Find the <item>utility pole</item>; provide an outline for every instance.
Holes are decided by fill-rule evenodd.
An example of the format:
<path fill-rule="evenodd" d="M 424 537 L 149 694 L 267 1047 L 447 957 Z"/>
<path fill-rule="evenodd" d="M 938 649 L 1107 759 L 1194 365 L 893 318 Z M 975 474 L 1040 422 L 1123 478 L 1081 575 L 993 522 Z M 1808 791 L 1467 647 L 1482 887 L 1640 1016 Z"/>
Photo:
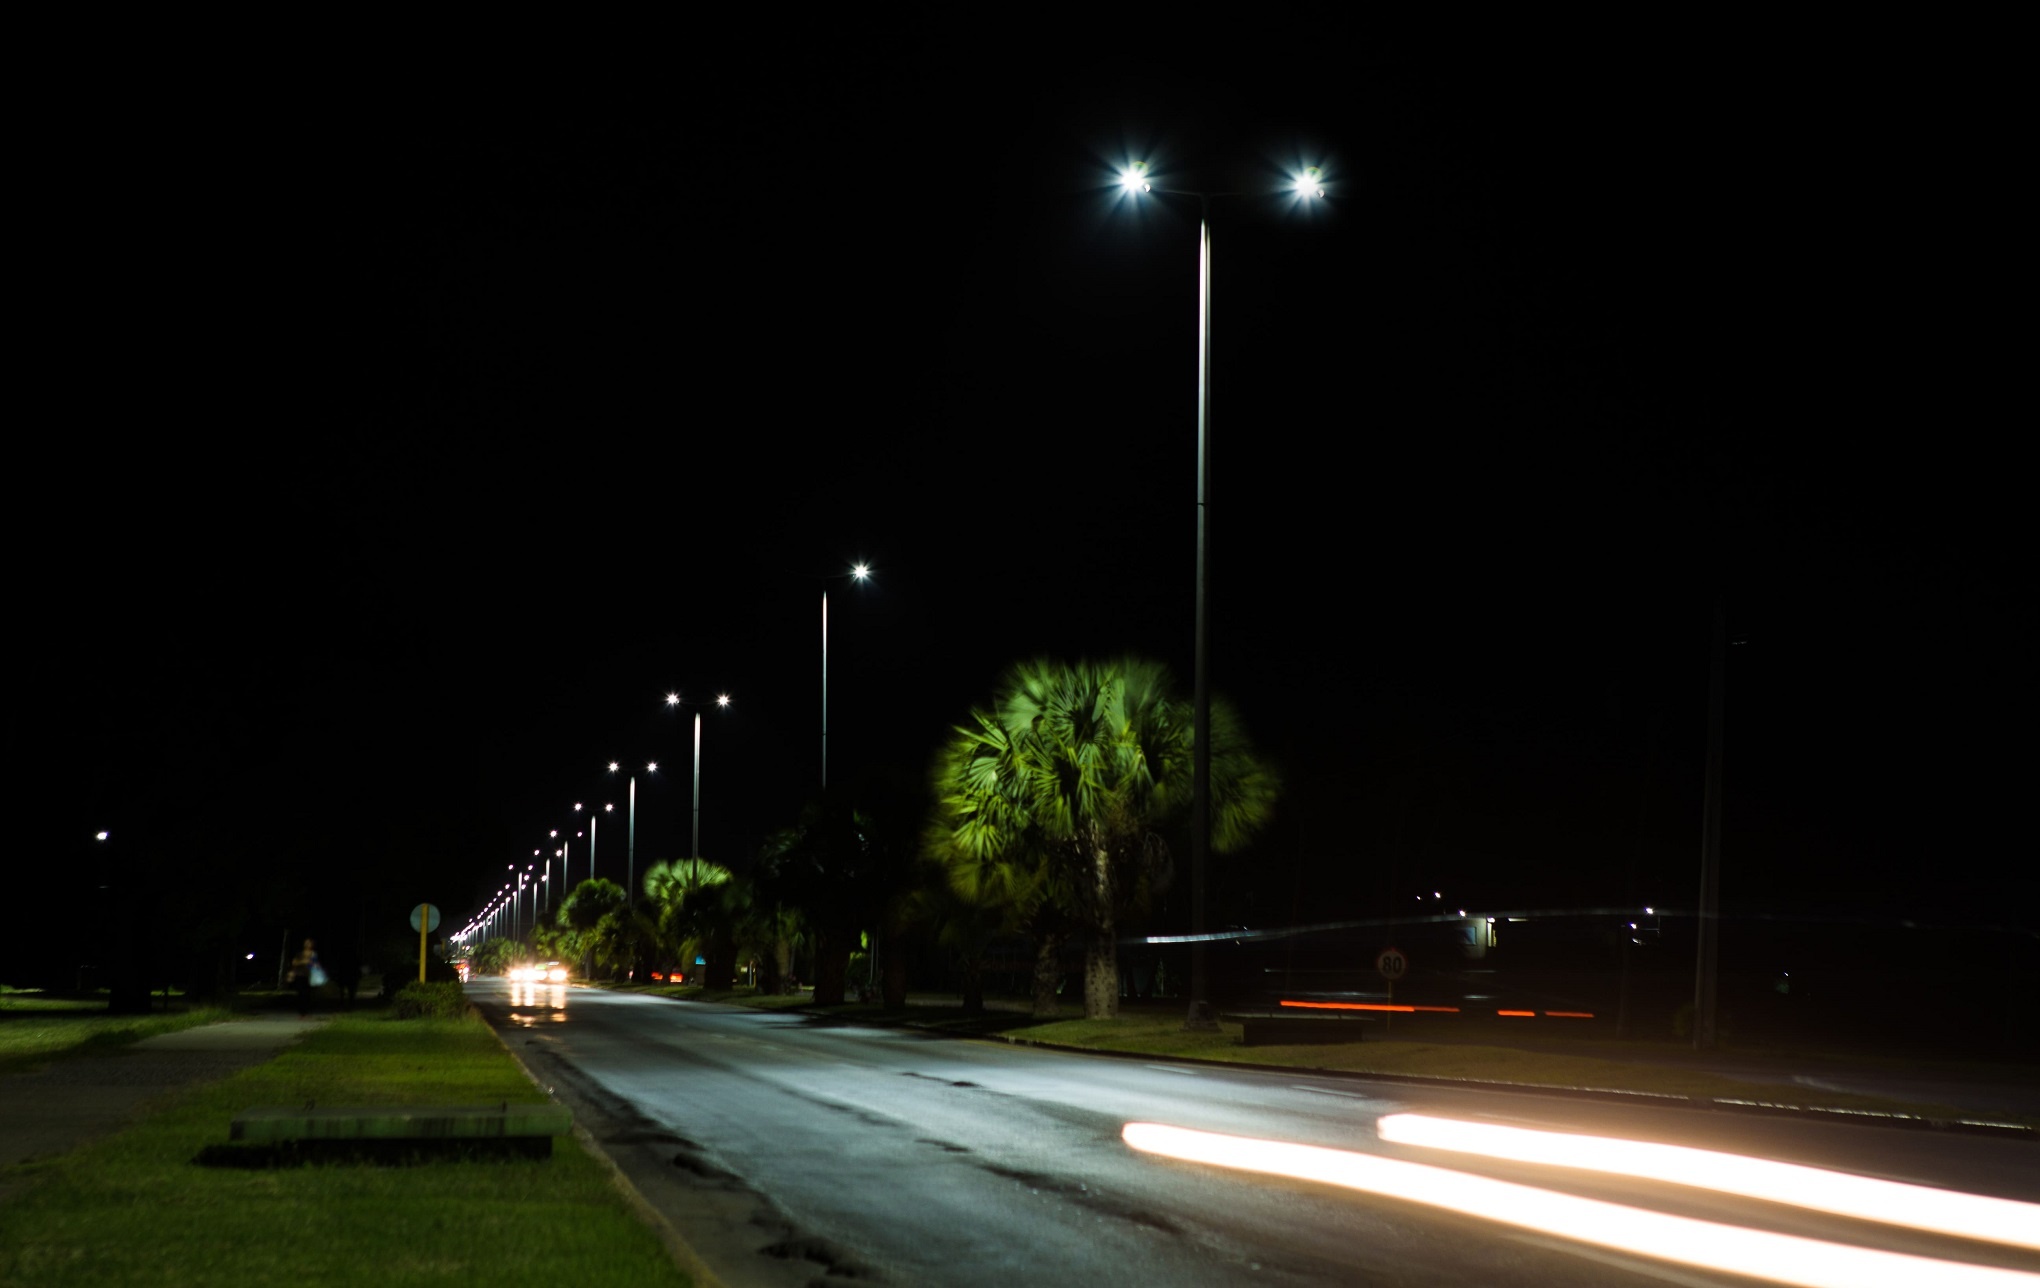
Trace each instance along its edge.
<path fill-rule="evenodd" d="M 1723 724 L 1724 720 L 1726 635 L 1724 600 L 1718 594 L 1714 606 L 1711 641 L 1707 750 L 1706 754 L 1695 993 L 1692 1033 L 1694 1050 L 1711 1050 L 1717 1043 L 1719 898 L 1719 867 L 1722 809 Z"/>

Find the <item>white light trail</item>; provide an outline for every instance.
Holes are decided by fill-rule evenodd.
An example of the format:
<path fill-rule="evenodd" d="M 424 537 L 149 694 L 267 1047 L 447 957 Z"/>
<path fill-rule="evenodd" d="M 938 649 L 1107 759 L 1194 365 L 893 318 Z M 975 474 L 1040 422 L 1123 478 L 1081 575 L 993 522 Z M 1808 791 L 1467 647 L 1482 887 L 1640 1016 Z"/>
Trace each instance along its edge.
<path fill-rule="evenodd" d="M 1663 1181 L 1868 1220 L 2040 1250 L 2040 1205 L 1847 1174 L 1813 1167 L 1680 1146 L 1436 1118 L 1417 1114 L 1392 1114 L 1378 1120 L 1379 1137 L 1393 1142 Z"/>
<path fill-rule="evenodd" d="M 2011 1288 L 2040 1288 L 2040 1275 L 1855 1247 L 1643 1210 L 1421 1164 L 1326 1148 L 1203 1132 L 1151 1123 L 1126 1123 L 1121 1136 L 1133 1149 L 1183 1160 L 1323 1183 L 1426 1205 L 1643 1256 L 1805 1288 Z"/>

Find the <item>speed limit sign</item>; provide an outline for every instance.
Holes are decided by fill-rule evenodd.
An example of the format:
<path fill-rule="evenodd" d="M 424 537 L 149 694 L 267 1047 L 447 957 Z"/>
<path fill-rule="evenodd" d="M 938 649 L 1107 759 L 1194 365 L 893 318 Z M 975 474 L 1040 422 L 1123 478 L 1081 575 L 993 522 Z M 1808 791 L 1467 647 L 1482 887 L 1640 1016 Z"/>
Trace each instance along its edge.
<path fill-rule="evenodd" d="M 1391 983 L 1403 977 L 1408 969 L 1408 958 L 1396 947 L 1386 947 L 1378 955 L 1375 963 L 1378 971 L 1383 978 Z"/>

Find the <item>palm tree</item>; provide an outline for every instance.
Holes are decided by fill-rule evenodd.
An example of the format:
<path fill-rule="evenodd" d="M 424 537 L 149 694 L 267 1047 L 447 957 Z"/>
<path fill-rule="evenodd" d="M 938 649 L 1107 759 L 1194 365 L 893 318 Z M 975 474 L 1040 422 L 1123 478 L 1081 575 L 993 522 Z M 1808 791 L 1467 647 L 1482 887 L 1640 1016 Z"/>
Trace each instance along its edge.
<path fill-rule="evenodd" d="M 558 923 L 571 931 L 583 959 L 583 978 L 593 979 L 598 931 L 606 917 L 623 909 L 628 901 L 626 891 L 614 882 L 599 878 L 588 878 L 579 883 L 561 904 L 556 916 Z"/>
<path fill-rule="evenodd" d="M 1028 933 L 1039 945 L 1034 993 L 1034 1014 L 1050 1018 L 1056 1014 L 1061 936 L 1050 932 L 1055 909 L 1044 899 L 1040 868 L 1019 861 L 974 859 L 957 848 L 939 824 L 931 825 L 923 850 L 934 870 L 909 899 L 908 915 L 912 920 L 934 928 L 937 944 L 952 951 L 960 971 L 962 1008 L 969 1014 L 983 1013 L 983 963 L 990 945 L 1003 934 Z"/>
<path fill-rule="evenodd" d="M 982 880 L 1020 880 L 1039 891 L 1040 906 L 1032 918 L 1043 954 L 1052 951 L 1056 914 L 1085 938 L 1085 1012 L 1090 1019 L 1117 1016 L 1119 988 L 1115 937 L 1119 917 L 1142 906 L 1169 874 L 1169 854 L 1159 830 L 1188 811 L 1191 792 L 1193 722 L 1191 705 L 1175 696 L 1167 669 L 1149 660 L 1125 658 L 1103 663 L 1034 661 L 1009 670 L 989 707 L 977 709 L 940 752 L 933 772 L 935 857 L 944 861 L 954 884 L 975 865 Z M 1211 755 L 1213 843 L 1221 853 L 1241 848 L 1268 816 L 1279 786 L 1275 774 L 1255 756 L 1231 707 L 1213 701 Z M 1041 1011 L 1044 962 L 1037 960 L 1036 1009 Z"/>
<path fill-rule="evenodd" d="M 884 967 L 886 1005 L 905 1005 L 904 903 L 921 875 L 915 829 L 926 814 L 919 785 L 879 772 L 849 784 L 835 784 L 805 808 L 797 824 L 771 835 L 760 852 L 757 871 L 760 904 L 798 912 L 807 932 L 814 965 L 815 1003 L 840 1005 L 846 998 L 848 961 L 855 945 L 875 930 Z"/>
<path fill-rule="evenodd" d="M 653 864 L 645 873 L 644 890 L 653 903 L 661 946 L 687 961 L 686 945 L 697 944 L 706 963 L 701 978 L 706 987 L 726 988 L 735 968 L 735 923 L 742 900 L 728 868 L 697 857 Z M 683 973 L 692 973 L 691 966 L 683 966 Z"/>

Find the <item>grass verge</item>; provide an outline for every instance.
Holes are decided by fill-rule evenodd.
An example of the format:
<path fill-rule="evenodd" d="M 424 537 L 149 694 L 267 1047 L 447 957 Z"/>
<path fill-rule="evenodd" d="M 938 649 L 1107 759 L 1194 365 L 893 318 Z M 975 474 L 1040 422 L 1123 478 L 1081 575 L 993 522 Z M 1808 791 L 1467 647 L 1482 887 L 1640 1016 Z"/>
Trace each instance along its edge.
<path fill-rule="evenodd" d="M 15 1071 L 64 1055 L 122 1046 L 149 1037 L 233 1018 L 231 1010 L 207 1006 L 139 1015 L 109 1015 L 103 1002 L 61 999 L 12 993 L 0 996 L 0 1073 Z"/>
<path fill-rule="evenodd" d="M 182 1095 L 155 1117 L 65 1156 L 6 1169 L 31 1181 L 25 1191 L 0 1208 L 0 1283 L 60 1286 L 293 1284 L 297 1288 L 318 1285 L 574 1284 L 578 1287 L 687 1284 L 653 1232 L 633 1216 L 605 1170 L 571 1138 L 559 1140 L 550 1160 L 447 1160 L 397 1167 L 344 1164 L 253 1170 L 207 1168 L 194 1161 L 204 1146 L 225 1143 L 233 1114 L 263 1103 L 400 1104 L 535 1101 L 544 1099 L 479 1019 L 393 1021 L 382 1017 L 342 1017 L 264 1065 Z"/>

